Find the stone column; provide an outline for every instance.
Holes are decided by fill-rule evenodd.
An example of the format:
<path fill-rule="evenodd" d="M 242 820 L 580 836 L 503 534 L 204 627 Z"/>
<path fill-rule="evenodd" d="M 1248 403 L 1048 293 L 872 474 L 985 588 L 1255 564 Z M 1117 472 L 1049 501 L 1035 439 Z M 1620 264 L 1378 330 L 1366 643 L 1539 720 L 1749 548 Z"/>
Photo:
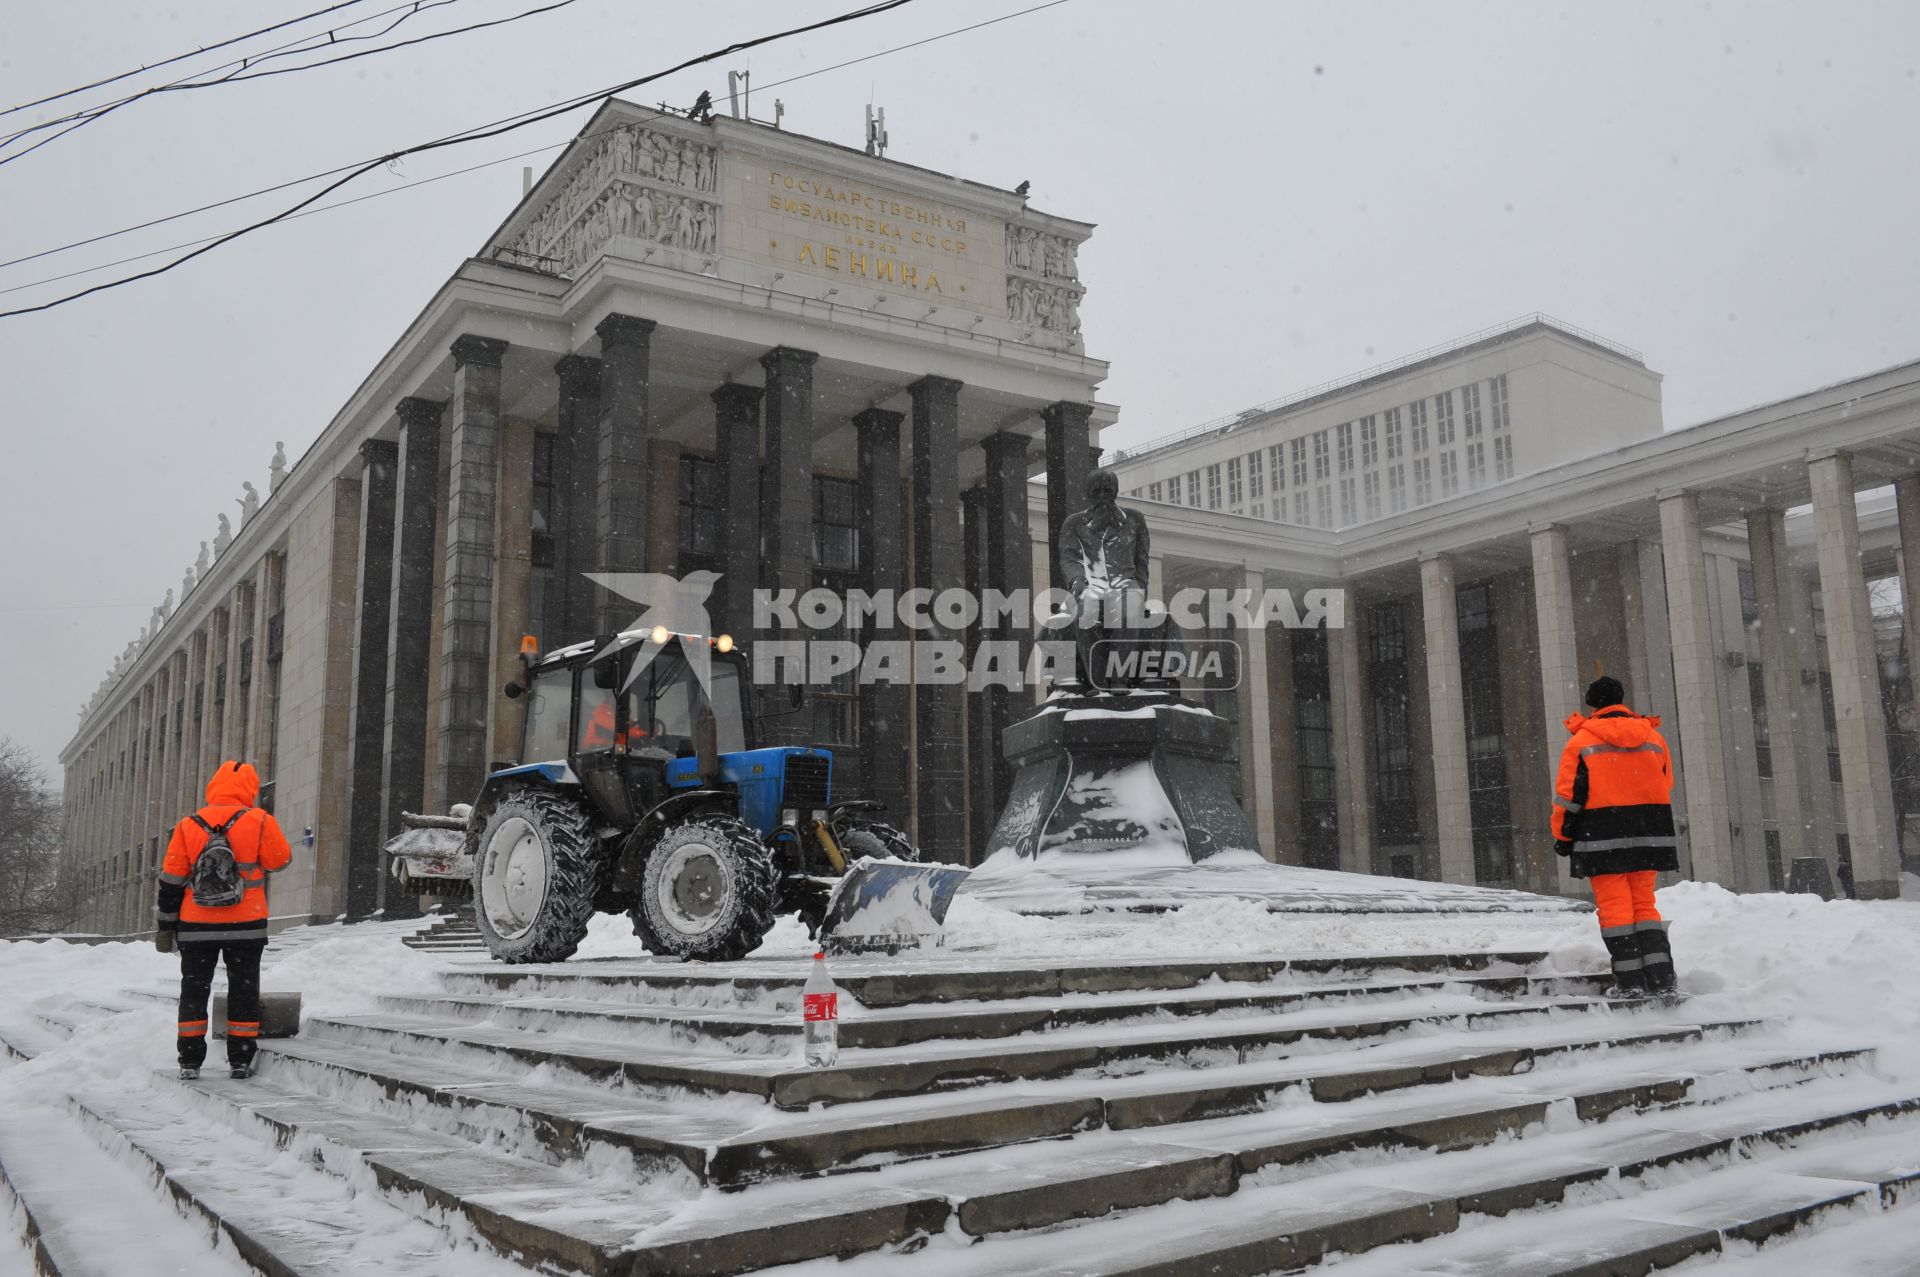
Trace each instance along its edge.
<path fill-rule="evenodd" d="M 857 433 L 858 511 L 864 586 L 870 592 L 891 591 L 896 599 L 907 589 L 906 538 L 901 479 L 901 413 L 871 407 L 852 418 Z M 859 688 L 858 706 L 861 747 L 865 767 L 866 797 L 884 803 L 890 820 L 904 830 L 910 823 L 911 805 L 908 778 L 910 688 L 896 682 L 870 684 Z M 864 643 L 901 641 L 904 632 L 895 627 L 850 636 Z"/>
<path fill-rule="evenodd" d="M 560 634 L 540 636 L 550 650 L 593 636 L 596 628 L 595 587 L 583 574 L 599 570 L 597 503 L 599 498 L 598 433 L 603 365 L 601 359 L 568 354 L 554 364 L 559 383 L 555 446 L 557 576 L 563 601 Z"/>
<path fill-rule="evenodd" d="M 724 551 L 724 571 L 715 596 L 717 621 L 726 632 L 745 640 L 752 635 L 752 598 L 760 575 L 759 518 L 761 456 L 759 412 L 763 391 L 757 387 L 728 382 L 712 392 L 716 425 L 716 453 L 721 469 L 721 482 L 729 532 Z"/>
<path fill-rule="evenodd" d="M 982 442 L 985 459 L 985 587 L 1010 596 L 1026 591 L 1030 600 L 1036 584 L 1032 575 L 1033 549 L 1027 484 L 1029 437 L 1000 431 Z M 1012 787 L 1013 770 L 999 746 L 1005 732 L 1027 713 L 1027 698 L 1022 691 L 1003 687 L 988 687 L 986 727 L 991 736 L 986 748 L 993 769 L 996 810 L 988 815 L 989 830 Z M 1032 642 L 1031 601 L 1006 624 L 985 634 L 987 640 L 1018 642 L 1021 685 Z"/>
<path fill-rule="evenodd" d="M 435 809 L 443 812 L 454 802 L 470 802 L 478 794 L 488 760 L 487 734 L 492 646 L 492 611 L 502 362 L 507 342 L 464 334 L 452 343 L 455 366 L 451 424 L 448 437 L 449 473 L 437 759 L 433 793 Z"/>
<path fill-rule="evenodd" d="M 959 689 L 964 711 L 964 766 L 966 777 L 966 863 L 977 863 L 984 857 L 984 844 L 992 828 L 1003 790 L 997 787 L 989 715 L 989 689 L 969 690 Z M 987 544 L 988 495 L 983 484 L 961 491 L 964 588 L 976 600 L 983 598 Z M 979 619 L 961 631 L 967 669 L 972 669 L 985 630 Z"/>
<path fill-rule="evenodd" d="M 1263 854 L 1270 862 L 1278 858 L 1274 799 L 1272 710 L 1267 627 L 1259 626 L 1243 632 L 1242 686 L 1247 689 L 1244 730 L 1250 773 L 1245 802 Z M 1265 592 L 1264 573 L 1248 568 L 1244 579 L 1256 609 Z"/>
<path fill-rule="evenodd" d="M 1809 457 L 1821 591 L 1824 604 L 1827 648 L 1841 758 L 1842 785 L 1856 894 L 1865 899 L 1898 898 L 1900 869 L 1891 790 L 1891 774 L 1869 597 L 1861 558 L 1851 459 L 1847 453 L 1830 450 Z"/>
<path fill-rule="evenodd" d="M 1441 881 L 1470 884 L 1477 882 L 1472 849 L 1457 599 L 1453 560 L 1445 554 L 1421 555 L 1423 617 L 1436 823 Z"/>
<path fill-rule="evenodd" d="M 647 445 L 650 377 L 650 337 L 656 322 L 612 313 L 595 326 L 602 343 L 602 373 L 596 448 L 596 500 L 597 570 L 607 573 L 632 573 L 646 570 L 648 459 Z M 594 593 L 597 599 L 595 633 L 615 633 L 632 622 L 638 610 L 632 602 L 602 588 Z"/>
<path fill-rule="evenodd" d="M 547 636 L 537 633 L 531 614 L 533 565 L 532 560 L 533 464 L 537 432 L 533 421 L 510 416 L 502 421 L 500 429 L 495 553 L 496 575 L 493 597 L 490 690 L 491 722 L 489 764 L 496 760 L 539 761 L 518 758 L 528 699 L 504 697 L 499 690 L 510 680 L 524 677 L 518 655 L 523 638 L 531 633 L 544 644 Z"/>
<path fill-rule="evenodd" d="M 767 382 L 763 404 L 764 457 L 760 484 L 761 578 L 764 586 L 798 596 L 811 587 L 814 562 L 813 369 L 818 357 L 815 353 L 779 346 L 760 358 Z M 811 744 L 811 716 L 803 715 L 770 719 L 765 734 L 768 745 Z M 757 636 L 763 641 L 774 636 L 764 633 Z"/>
<path fill-rule="evenodd" d="M 394 525 L 386 649 L 386 683 L 382 712 L 380 836 L 384 839 L 399 833 L 402 812 L 426 809 L 425 768 L 429 718 L 428 681 L 432 664 L 433 590 L 443 403 L 410 397 L 397 404 L 398 430 L 394 493 Z"/>
<path fill-rule="evenodd" d="M 167 661 L 169 691 L 163 714 L 163 730 L 166 741 L 167 755 L 159 792 L 159 802 L 167 822 L 176 821 L 184 816 L 186 809 L 181 806 L 182 777 L 184 768 L 184 737 L 175 727 L 185 719 L 181 708 L 186 691 L 186 657 L 183 649 L 174 651 Z"/>
<path fill-rule="evenodd" d="M 225 742 L 226 698 L 231 692 L 233 615 L 229 608 L 219 607 L 210 612 L 208 627 L 211 645 L 205 714 L 206 760 L 208 775 L 221 763 L 231 757 Z"/>
<path fill-rule="evenodd" d="M 1754 579 L 1765 696 L 1767 701 L 1773 801 L 1780 839 L 1783 874 L 1794 858 L 1821 853 L 1810 846 L 1806 785 L 1809 777 L 1808 760 L 1803 744 L 1807 736 L 1796 716 L 1799 665 L 1792 636 L 1794 622 L 1789 610 L 1793 594 L 1784 525 L 1784 511 L 1763 507 L 1748 513 L 1747 522 L 1750 561 Z"/>
<path fill-rule="evenodd" d="M 396 443 L 370 438 L 362 443 L 360 542 L 355 581 L 356 612 L 348 750 L 348 802 L 343 910 L 350 921 L 362 920 L 379 908 L 384 836 L 382 821 L 385 721 L 391 615 L 398 449 Z"/>
<path fill-rule="evenodd" d="M 231 591 L 228 604 L 229 630 L 225 708 L 222 729 L 223 746 L 228 757 L 250 762 L 247 737 L 247 696 L 242 678 L 243 658 L 252 650 L 248 647 L 253 631 L 253 616 L 256 605 L 255 591 L 251 582 L 242 582 Z"/>
<path fill-rule="evenodd" d="M 284 556 L 270 552 L 262 556 L 256 578 L 256 607 L 253 682 L 250 692 L 248 737 L 253 760 L 264 785 L 277 774 L 276 713 L 279 689 L 268 658 L 279 598 L 284 582 Z"/>
<path fill-rule="evenodd" d="M 209 662 L 210 644 L 207 630 L 203 627 L 190 638 L 190 666 L 186 711 L 183 788 L 181 811 L 195 810 L 204 803 L 204 790 L 211 771 L 205 760 L 209 691 Z"/>
<path fill-rule="evenodd" d="M 1058 578 L 1057 549 L 1060 544 L 1060 528 L 1068 515 L 1086 506 L 1086 484 L 1091 472 L 1091 446 L 1090 423 L 1093 405 L 1061 401 L 1047 406 L 1041 413 L 1045 428 L 1049 545 L 1055 552 L 1052 559 L 1051 586 L 1065 589 L 1070 582 Z"/>
<path fill-rule="evenodd" d="M 1920 689 L 1920 605 L 1915 602 L 1920 596 L 1914 592 L 1920 589 L 1920 473 L 1896 480 L 1894 485 L 1900 537 L 1900 574 L 1905 641 L 1904 657 L 1913 686 Z"/>
<path fill-rule="evenodd" d="M 1365 673 L 1366 650 L 1363 612 L 1350 606 L 1344 627 L 1328 630 L 1329 681 L 1334 734 L 1340 867 L 1347 872 L 1373 873 L 1372 777 L 1367 748 L 1368 695 Z"/>
<path fill-rule="evenodd" d="M 1278 864 L 1304 865 L 1303 833 L 1301 818 L 1301 781 L 1297 758 L 1298 710 L 1293 668 L 1292 631 L 1280 626 L 1271 626 L 1262 631 L 1268 675 L 1269 701 L 1268 726 L 1271 740 L 1275 742 L 1277 759 L 1269 768 L 1273 793 L 1272 799 L 1274 855 Z"/>
<path fill-rule="evenodd" d="M 1712 632 L 1708 596 L 1709 583 L 1703 549 L 1697 494 L 1679 489 L 1659 494 L 1676 703 L 1680 729 L 1675 772 L 1687 774 L 1686 814 L 1691 878 L 1736 887 L 1728 780 L 1722 743 L 1724 726 L 1719 693 L 1719 665 L 1723 650 Z"/>
<path fill-rule="evenodd" d="M 964 584 L 959 501 L 959 381 L 928 376 L 912 385 L 913 580 L 915 588 L 931 591 L 930 597 Z M 919 681 L 914 689 L 918 769 L 917 844 L 928 859 L 956 862 L 964 860 L 961 739 L 963 686 L 926 683 L 924 670 L 915 669 Z M 964 635 L 935 621 L 921 637 L 934 643 L 958 643 Z"/>
<path fill-rule="evenodd" d="M 1552 523 L 1530 529 L 1536 626 L 1543 708 L 1547 793 L 1552 794 L 1565 737 L 1564 719 L 1569 713 L 1582 712 L 1583 688 L 1577 653 L 1577 624 L 1573 606 L 1572 573 L 1565 527 Z M 1556 856 L 1556 890 L 1565 895 L 1578 894 L 1579 885 L 1571 876 L 1569 858 Z M 1532 808 L 1526 797 L 1530 789 L 1523 780 L 1514 790 L 1522 813 Z M 1515 821 L 1524 828 L 1528 821 Z"/>
<path fill-rule="evenodd" d="M 681 448 L 679 443 L 651 437 L 648 442 L 647 549 L 645 562 L 648 573 L 676 574 L 679 549 L 680 515 L 679 499 Z"/>

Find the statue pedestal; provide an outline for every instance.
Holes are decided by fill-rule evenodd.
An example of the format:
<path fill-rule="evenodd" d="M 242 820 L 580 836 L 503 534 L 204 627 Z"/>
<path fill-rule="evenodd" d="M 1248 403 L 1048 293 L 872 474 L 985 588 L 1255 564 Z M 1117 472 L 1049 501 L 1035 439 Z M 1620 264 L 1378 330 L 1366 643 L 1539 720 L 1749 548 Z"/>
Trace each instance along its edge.
<path fill-rule="evenodd" d="M 1017 771 L 1010 796 L 989 841 L 989 853 L 1008 849 L 1028 859 L 1043 852 L 1106 853 L 1135 850 L 1163 855 L 1175 850 L 1194 863 L 1224 851 L 1258 851 L 1257 835 L 1232 794 L 1238 735 L 1233 724 L 1171 692 L 1137 692 L 1129 694 L 1089 696 L 1054 694 L 1037 713 L 1007 729 L 1000 746 Z"/>

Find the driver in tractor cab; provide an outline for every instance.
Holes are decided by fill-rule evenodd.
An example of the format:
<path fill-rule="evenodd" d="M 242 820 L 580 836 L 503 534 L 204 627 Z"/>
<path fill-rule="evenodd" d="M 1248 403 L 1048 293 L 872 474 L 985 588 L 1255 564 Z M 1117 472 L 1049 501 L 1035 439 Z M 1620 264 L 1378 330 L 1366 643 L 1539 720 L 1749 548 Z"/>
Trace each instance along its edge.
<path fill-rule="evenodd" d="M 616 731 L 616 719 L 614 703 L 610 698 L 596 706 L 583 730 L 581 744 L 583 751 L 610 748 L 617 742 L 630 749 L 646 738 L 648 732 L 636 723 L 630 723 L 623 737 Z"/>

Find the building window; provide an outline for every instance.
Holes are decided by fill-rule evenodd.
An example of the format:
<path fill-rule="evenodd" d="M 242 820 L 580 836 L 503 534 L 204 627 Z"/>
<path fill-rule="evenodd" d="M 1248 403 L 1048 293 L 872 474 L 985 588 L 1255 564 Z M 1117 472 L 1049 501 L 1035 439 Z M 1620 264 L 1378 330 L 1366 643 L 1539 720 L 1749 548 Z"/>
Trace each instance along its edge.
<path fill-rule="evenodd" d="M 1349 475 L 1339 479 L 1339 506 L 1340 526 L 1351 526 L 1356 520 L 1355 479 Z"/>
<path fill-rule="evenodd" d="M 1353 470 L 1353 423 L 1342 423 L 1335 428 L 1338 468 L 1342 474 Z"/>
<path fill-rule="evenodd" d="M 1468 760 L 1469 803 L 1477 879 L 1485 885 L 1510 885 L 1515 880 L 1512 853 L 1512 833 L 1506 762 L 1500 672 L 1501 662 L 1492 585 L 1478 584 L 1457 589 L 1463 702 Z"/>
<path fill-rule="evenodd" d="M 1328 437 L 1328 432 L 1323 430 L 1312 436 L 1313 449 L 1314 477 L 1317 481 L 1330 477 Z"/>
<path fill-rule="evenodd" d="M 1286 487 L 1286 470 L 1283 452 L 1284 444 L 1274 444 L 1268 450 L 1273 489 L 1277 492 Z"/>
<path fill-rule="evenodd" d="M 1245 497 L 1242 472 L 1242 460 L 1236 456 L 1227 462 L 1228 504 L 1231 509 L 1238 509 L 1243 505 Z"/>
<path fill-rule="evenodd" d="M 1362 488 L 1364 517 L 1368 520 L 1378 519 L 1381 514 L 1379 484 L 1379 475 L 1377 471 L 1368 470 L 1364 473 Z"/>
<path fill-rule="evenodd" d="M 1336 784 L 1327 631 L 1317 628 L 1291 631 L 1291 662 L 1295 701 L 1295 748 L 1299 779 L 1302 858 L 1307 867 L 1337 870 L 1339 863 Z"/>
<path fill-rule="evenodd" d="M 1428 424 L 1428 406 L 1425 398 L 1408 405 L 1410 438 L 1413 451 L 1416 455 L 1424 453 L 1428 450 L 1430 443 Z"/>
<path fill-rule="evenodd" d="M 1264 498 L 1263 454 L 1257 450 L 1246 455 L 1246 462 L 1249 484 L 1249 494 L 1254 500 Z"/>
<path fill-rule="evenodd" d="M 1315 490 L 1315 525 L 1322 528 L 1333 527 L 1332 515 L 1331 484 L 1318 484 Z"/>
<path fill-rule="evenodd" d="M 1442 497 L 1450 497 L 1456 495 L 1458 488 L 1458 457 L 1454 451 L 1449 450 L 1439 453 L 1440 471 L 1440 489 Z"/>
<path fill-rule="evenodd" d="M 1504 481 L 1512 478 L 1514 474 L 1512 440 L 1511 436 L 1499 435 L 1493 439 L 1496 479 Z"/>
<path fill-rule="evenodd" d="M 1763 778 L 1772 777 L 1770 742 L 1770 732 L 1764 683 L 1763 667 L 1761 662 L 1749 660 L 1746 665 L 1755 741 L 1755 759 L 1758 775 Z"/>
<path fill-rule="evenodd" d="M 1297 490 L 1293 496 L 1293 522 L 1302 526 L 1308 525 L 1309 521 L 1307 501 L 1307 493 L 1303 490 Z"/>
<path fill-rule="evenodd" d="M 1485 444 L 1479 440 L 1466 444 L 1466 455 L 1469 486 L 1475 490 L 1486 485 Z"/>
<path fill-rule="evenodd" d="M 1776 892 L 1783 891 L 1785 887 L 1785 877 L 1783 868 L 1781 835 L 1777 829 L 1763 830 L 1763 836 L 1770 889 Z"/>
<path fill-rule="evenodd" d="M 1740 565 L 1737 569 L 1737 574 L 1742 620 L 1744 626 L 1750 630 L 1758 624 L 1758 612 L 1756 582 L 1754 574 L 1748 565 Z"/>
<path fill-rule="evenodd" d="M 1401 513 L 1407 509 L 1405 464 L 1395 464 L 1388 468 L 1389 504 L 1392 513 Z"/>
<path fill-rule="evenodd" d="M 1266 515 L 1266 508 L 1264 502 L 1255 502 L 1252 507 L 1252 517 L 1258 519 L 1264 519 Z"/>
<path fill-rule="evenodd" d="M 1206 466 L 1207 509 L 1219 509 L 1221 505 L 1221 466 L 1216 463 Z"/>
<path fill-rule="evenodd" d="M 1400 459 L 1402 455 L 1404 442 L 1403 438 L 1401 409 L 1393 407 L 1385 412 L 1384 430 L 1386 457 L 1389 461 Z"/>
<path fill-rule="evenodd" d="M 1379 459 L 1378 436 L 1376 418 L 1370 414 L 1360 420 L 1361 464 L 1363 468 L 1377 465 Z"/>
<path fill-rule="evenodd" d="M 1199 470 L 1188 472 L 1186 479 L 1187 500 L 1186 504 L 1192 507 L 1200 506 L 1199 485 Z"/>
<path fill-rule="evenodd" d="M 1444 392 L 1434 397 L 1435 432 L 1438 446 L 1442 448 L 1451 447 L 1455 441 L 1454 400 L 1451 392 Z"/>
<path fill-rule="evenodd" d="M 1431 458 L 1416 457 L 1413 463 L 1415 482 L 1415 506 L 1423 506 L 1432 502 Z"/>
<path fill-rule="evenodd" d="M 1822 701 L 1822 712 L 1825 735 L 1829 778 L 1832 783 L 1840 783 L 1842 779 L 1841 759 L 1837 728 L 1836 712 L 1831 673 L 1823 669 L 1818 675 Z"/>
<path fill-rule="evenodd" d="M 1149 500 L 1156 502 L 1162 502 L 1162 496 L 1163 486 L 1161 482 L 1152 482 L 1148 487 Z"/>
<path fill-rule="evenodd" d="M 1368 724 L 1375 767 L 1373 790 L 1373 815 L 1376 840 L 1383 845 L 1412 842 L 1418 838 L 1414 780 L 1414 744 L 1411 727 L 1408 667 L 1408 640 L 1404 607 L 1399 601 L 1373 605 L 1367 609 L 1367 670 Z"/>
<path fill-rule="evenodd" d="M 1504 432 L 1510 429 L 1507 376 L 1502 374 L 1492 380 L 1490 399 L 1493 429 L 1496 434 Z"/>
<path fill-rule="evenodd" d="M 815 566 L 819 571 L 858 574 L 860 567 L 860 546 L 858 520 L 858 485 L 856 481 L 817 475 L 814 480 L 815 501 L 814 550 Z"/>
<path fill-rule="evenodd" d="M 1462 397 L 1462 421 L 1465 437 L 1472 439 L 1480 437 L 1482 429 L 1481 396 L 1479 383 L 1475 382 L 1463 387 L 1460 393 Z"/>

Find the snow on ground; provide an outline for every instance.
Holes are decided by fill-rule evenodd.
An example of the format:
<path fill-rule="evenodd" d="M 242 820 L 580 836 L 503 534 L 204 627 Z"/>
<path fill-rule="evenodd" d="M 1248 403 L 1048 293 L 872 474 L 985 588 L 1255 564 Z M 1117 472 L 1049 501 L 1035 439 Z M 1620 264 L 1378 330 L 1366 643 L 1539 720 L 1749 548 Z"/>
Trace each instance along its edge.
<path fill-rule="evenodd" d="M 1920 880 L 1908 875 L 1902 902 L 1825 902 L 1808 895 L 1736 895 L 1716 886 L 1685 882 L 1659 892 L 1691 1018 L 1769 1018 L 1783 1040 L 1880 1046 L 1878 1073 L 1886 1082 L 1920 1082 L 1920 999 L 1913 996 L 1913 973 L 1920 970 Z M 1035 917 L 964 894 L 954 901 L 940 963 L 979 957 L 1001 965 L 1027 961 L 1429 952 L 1492 949 L 1545 951 L 1552 971 L 1596 970 L 1605 960 L 1591 913 L 1393 914 L 1273 913 L 1263 904 L 1228 898 L 1204 899 L 1166 913 Z M 0 1123 L 62 1110 L 70 1090 L 102 1090 L 135 1104 L 162 1101 L 154 1071 L 172 1068 L 173 1009 L 158 1002 L 128 1002 L 127 990 L 174 990 L 178 960 L 141 943 L 80 944 L 0 941 L 0 1026 L 32 1026 L 36 1009 L 60 1011 L 86 1001 L 132 1009 L 82 1026 L 71 1039 L 40 1033 L 45 1051 L 31 1063 L 0 1066 Z M 274 938 L 262 982 L 268 990 L 301 990 L 308 1010 L 340 1014 L 376 1010 L 379 993 L 434 988 L 440 973 L 486 960 L 475 955 L 416 951 L 398 943 L 419 922 L 302 928 Z M 596 917 L 578 956 L 583 959 L 640 958 L 645 954 L 625 917 Z M 801 962 L 813 947 L 800 923 L 783 918 L 756 956 Z M 0 1275 L 23 1254 L 14 1241 L 0 1236 Z M 1874 1234 L 1882 1245 L 1890 1241 L 1892 1225 Z"/>

